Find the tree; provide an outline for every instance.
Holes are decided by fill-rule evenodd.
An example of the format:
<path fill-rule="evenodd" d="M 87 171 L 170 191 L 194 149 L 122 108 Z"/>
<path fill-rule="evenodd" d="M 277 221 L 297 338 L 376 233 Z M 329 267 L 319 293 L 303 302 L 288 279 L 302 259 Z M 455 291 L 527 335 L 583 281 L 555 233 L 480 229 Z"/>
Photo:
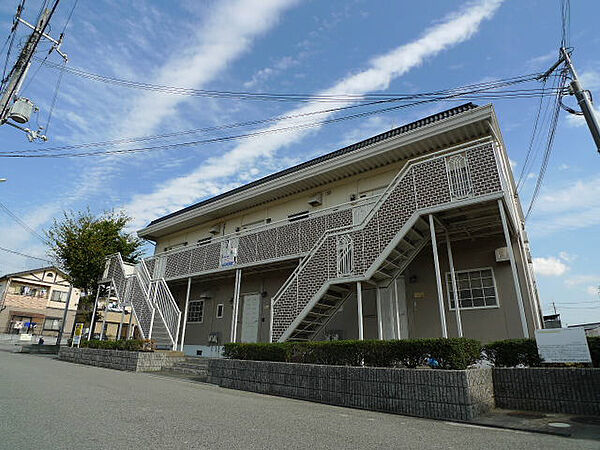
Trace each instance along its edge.
<path fill-rule="evenodd" d="M 63 218 L 59 220 L 55 219 L 53 225 L 47 233 L 50 249 L 49 254 L 69 275 L 70 280 L 73 285 L 81 289 L 86 297 L 95 295 L 98 281 L 102 275 L 105 267 L 106 256 L 119 252 L 125 262 L 135 263 L 141 258 L 143 241 L 129 233 L 125 229 L 131 218 L 120 212 L 108 211 L 96 216 L 88 210 L 78 212 L 63 212 Z"/>

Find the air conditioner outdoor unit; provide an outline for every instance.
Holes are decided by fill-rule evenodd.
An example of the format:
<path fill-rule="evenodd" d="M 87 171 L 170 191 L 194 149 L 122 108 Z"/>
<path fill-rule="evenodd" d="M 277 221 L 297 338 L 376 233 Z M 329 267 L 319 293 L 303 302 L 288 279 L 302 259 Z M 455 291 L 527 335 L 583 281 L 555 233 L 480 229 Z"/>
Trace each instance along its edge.
<path fill-rule="evenodd" d="M 322 205 L 322 194 L 320 193 L 315 195 L 308 200 L 309 205 L 313 206 L 314 207 Z"/>
<path fill-rule="evenodd" d="M 508 247 L 500 247 L 495 250 L 495 256 L 496 262 L 502 262 L 509 261 Z"/>
<path fill-rule="evenodd" d="M 209 231 L 210 234 L 215 235 L 222 233 L 221 232 L 221 224 L 217 224 L 217 225 L 212 226 Z"/>

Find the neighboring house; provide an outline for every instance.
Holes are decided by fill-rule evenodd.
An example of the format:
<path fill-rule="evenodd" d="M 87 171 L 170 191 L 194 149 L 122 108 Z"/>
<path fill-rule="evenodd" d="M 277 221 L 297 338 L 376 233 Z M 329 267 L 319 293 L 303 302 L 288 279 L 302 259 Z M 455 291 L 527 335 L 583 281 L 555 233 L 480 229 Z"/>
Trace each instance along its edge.
<path fill-rule="evenodd" d="M 55 267 L 50 266 L 32 270 L 8 274 L 0 278 L 0 333 L 19 334 L 29 334 L 49 336 L 57 336 L 61 327 L 70 286 L 65 273 Z M 64 330 L 64 338 L 69 337 L 72 331 L 74 318 L 76 313 L 80 297 L 80 289 L 72 288 L 66 323 Z"/>
<path fill-rule="evenodd" d="M 130 306 L 121 306 L 117 298 L 113 297 L 109 299 L 105 298 L 100 299 L 96 304 L 96 309 L 94 327 L 91 337 L 102 339 L 116 340 L 129 338 L 134 336 L 136 322 Z"/>
<path fill-rule="evenodd" d="M 479 107 L 469 103 L 394 129 L 263 178 L 159 218 L 137 233 L 140 237 L 156 242 L 156 254 L 136 265 L 124 264 L 118 254 L 108 258 L 102 283 L 113 287 L 118 298 L 132 303 L 142 334 L 158 340 L 163 347 L 182 348 L 189 354 L 216 354 L 226 341 L 257 342 L 296 340 L 413 338 L 462 335 L 486 341 L 531 336 L 542 322 L 524 219 L 497 118 L 491 105 Z"/>
<path fill-rule="evenodd" d="M 600 322 L 595 322 L 591 323 L 588 323 L 572 325 L 569 325 L 568 328 L 583 328 L 586 335 L 587 336 L 592 337 L 596 336 L 600 336 Z"/>

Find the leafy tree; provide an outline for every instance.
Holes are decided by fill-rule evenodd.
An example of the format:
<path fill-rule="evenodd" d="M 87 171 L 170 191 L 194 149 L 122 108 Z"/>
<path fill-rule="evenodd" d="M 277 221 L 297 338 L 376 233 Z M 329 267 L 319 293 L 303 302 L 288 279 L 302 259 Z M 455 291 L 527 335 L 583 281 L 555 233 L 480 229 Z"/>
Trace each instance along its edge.
<path fill-rule="evenodd" d="M 142 254 L 142 240 L 124 230 L 131 219 L 121 212 L 108 211 L 96 216 L 88 210 L 77 212 L 65 212 L 60 220 L 55 219 L 51 229 L 46 233 L 50 247 L 49 254 L 68 274 L 73 285 L 83 290 L 84 296 L 89 298 L 94 296 L 97 288 L 97 282 L 103 274 L 106 256 L 119 252 L 125 262 L 137 263 Z"/>

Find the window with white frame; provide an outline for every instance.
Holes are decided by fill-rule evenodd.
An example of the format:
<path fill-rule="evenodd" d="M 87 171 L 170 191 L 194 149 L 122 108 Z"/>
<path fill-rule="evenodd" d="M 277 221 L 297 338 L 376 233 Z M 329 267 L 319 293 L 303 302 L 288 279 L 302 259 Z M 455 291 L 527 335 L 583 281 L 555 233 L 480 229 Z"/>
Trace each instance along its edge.
<path fill-rule="evenodd" d="M 460 309 L 491 308 L 498 307 L 498 301 L 494 276 L 492 268 L 483 268 L 479 269 L 455 271 L 457 286 L 458 296 L 460 300 Z M 450 309 L 455 309 L 454 291 L 451 274 L 449 271 L 446 275 L 446 282 Z"/>
<path fill-rule="evenodd" d="M 51 296 L 51 301 L 58 302 L 62 302 L 66 304 L 68 292 L 64 291 L 53 290 Z"/>
<path fill-rule="evenodd" d="M 464 154 L 457 154 L 447 158 L 446 162 L 452 200 L 456 200 L 466 198 L 472 196 L 472 186 L 469 171 L 467 159 Z"/>
<path fill-rule="evenodd" d="M 188 312 L 188 322 L 193 323 L 201 323 L 203 320 L 204 304 L 204 300 L 189 301 Z"/>
<path fill-rule="evenodd" d="M 216 317 L 219 318 L 223 318 L 224 310 L 224 304 L 218 304 L 216 310 Z"/>

